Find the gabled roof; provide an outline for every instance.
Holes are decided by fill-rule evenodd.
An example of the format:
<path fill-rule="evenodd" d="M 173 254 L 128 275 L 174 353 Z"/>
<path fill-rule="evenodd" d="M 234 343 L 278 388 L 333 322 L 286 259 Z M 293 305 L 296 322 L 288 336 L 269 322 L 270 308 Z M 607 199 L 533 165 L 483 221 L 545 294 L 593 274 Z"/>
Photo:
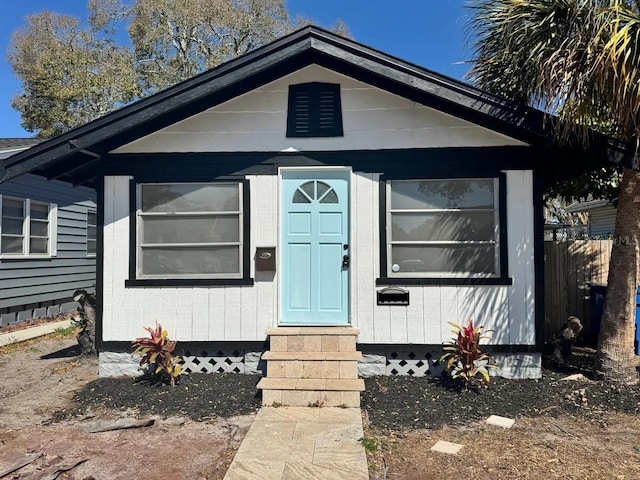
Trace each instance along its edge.
<path fill-rule="evenodd" d="M 27 149 L 43 141 L 43 139 L 33 138 L 0 138 L 0 161 Z M 0 164 L 0 177 L 3 171 L 1 161 Z"/>
<path fill-rule="evenodd" d="M 595 209 L 609 206 L 614 207 L 613 203 L 611 201 L 604 199 L 594 199 L 591 200 L 573 203 L 565 208 L 566 212 L 570 213 L 574 213 L 588 211 Z"/>
<path fill-rule="evenodd" d="M 49 177 L 72 181 L 76 178 L 86 179 L 99 163 L 100 157 L 111 150 L 256 88 L 308 65 L 317 64 L 412 100 L 481 125 L 530 144 L 543 146 L 554 145 L 553 137 L 542 112 L 487 93 L 457 80 L 441 75 L 314 26 L 309 26 L 192 78 L 40 144 L 5 160 L 5 175 L 0 181 L 7 180 L 27 172 L 41 173 Z M 595 136 L 587 154 L 619 163 L 630 162 L 624 146 L 605 137 Z"/>

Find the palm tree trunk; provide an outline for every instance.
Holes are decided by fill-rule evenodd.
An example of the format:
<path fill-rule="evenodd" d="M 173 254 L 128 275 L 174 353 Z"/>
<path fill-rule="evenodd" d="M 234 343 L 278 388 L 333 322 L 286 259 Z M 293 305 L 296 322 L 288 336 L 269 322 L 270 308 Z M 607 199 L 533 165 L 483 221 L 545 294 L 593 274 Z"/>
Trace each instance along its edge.
<path fill-rule="evenodd" d="M 639 273 L 638 269 L 640 232 L 640 172 L 625 168 L 621 182 L 617 211 L 614 237 L 609 269 L 607 294 L 598 342 L 596 372 L 599 377 L 616 382 L 625 383 L 635 383 L 639 380 L 636 369 L 637 359 L 634 354 L 636 288 L 639 280 Z"/>

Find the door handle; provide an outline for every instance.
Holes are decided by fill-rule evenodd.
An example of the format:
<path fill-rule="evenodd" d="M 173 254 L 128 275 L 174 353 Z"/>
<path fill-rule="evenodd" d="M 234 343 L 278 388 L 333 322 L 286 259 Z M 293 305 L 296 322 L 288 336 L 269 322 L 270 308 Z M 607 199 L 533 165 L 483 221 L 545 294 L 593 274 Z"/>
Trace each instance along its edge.
<path fill-rule="evenodd" d="M 349 268 L 350 260 L 350 259 L 349 255 L 344 255 L 342 261 L 342 268 L 345 269 Z"/>

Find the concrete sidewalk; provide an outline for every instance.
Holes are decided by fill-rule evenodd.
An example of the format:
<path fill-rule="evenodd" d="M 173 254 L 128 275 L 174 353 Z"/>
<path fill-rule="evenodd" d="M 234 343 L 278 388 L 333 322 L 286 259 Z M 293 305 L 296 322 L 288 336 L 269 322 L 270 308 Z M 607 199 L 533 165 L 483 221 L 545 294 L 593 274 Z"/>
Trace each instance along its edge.
<path fill-rule="evenodd" d="M 64 329 L 72 326 L 71 320 L 64 320 L 57 322 L 51 322 L 5 333 L 0 333 L 0 347 L 10 344 L 32 339 L 35 338 L 52 333 L 58 329 Z"/>
<path fill-rule="evenodd" d="M 369 478 L 365 451 L 359 439 L 363 437 L 362 419 L 360 409 L 354 408 L 278 407 L 262 407 L 244 439 L 226 475 L 224 480 L 345 480 L 365 480 Z"/>

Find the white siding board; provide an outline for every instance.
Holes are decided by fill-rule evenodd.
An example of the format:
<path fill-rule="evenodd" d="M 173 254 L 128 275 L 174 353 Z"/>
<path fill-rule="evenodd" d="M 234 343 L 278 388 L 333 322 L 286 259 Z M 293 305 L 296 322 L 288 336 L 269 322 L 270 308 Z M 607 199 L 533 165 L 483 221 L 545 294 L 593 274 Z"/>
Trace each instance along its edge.
<path fill-rule="evenodd" d="M 257 329 L 257 287 L 254 285 L 253 287 L 249 286 L 242 287 L 240 290 L 241 298 L 240 321 L 240 339 L 252 339 L 257 338 L 258 334 L 264 332 L 258 332 Z"/>
<path fill-rule="evenodd" d="M 443 332 L 448 334 L 447 319 L 442 320 L 441 313 L 441 289 L 438 287 L 426 287 L 421 290 L 423 290 L 423 306 L 424 314 L 423 318 L 424 326 L 424 340 L 426 344 L 440 344 L 443 340 Z"/>
<path fill-rule="evenodd" d="M 128 252 L 129 236 L 129 178 L 125 176 L 114 177 L 113 190 L 114 196 L 112 240 L 115 247 L 111 249 L 112 259 L 110 265 L 112 269 L 111 286 L 114 318 L 112 322 L 112 328 L 116 327 L 125 331 L 129 330 L 131 322 L 129 306 L 130 290 L 124 290 L 124 280 L 128 277 L 129 265 L 129 256 Z M 131 340 L 132 336 L 128 335 L 126 340 Z M 115 335 L 116 331 L 112 330 L 111 335 Z"/>
<path fill-rule="evenodd" d="M 492 337 L 482 343 L 503 344 L 510 344 L 510 331 L 509 308 L 508 293 L 509 287 L 502 286 L 484 287 L 480 292 L 478 296 L 476 325 L 485 327 L 484 331 Z"/>
<path fill-rule="evenodd" d="M 441 343 L 444 341 L 448 341 L 451 336 L 448 322 L 460 323 L 458 312 L 457 287 L 440 287 L 441 310 L 440 311 L 441 333 L 440 341 L 434 343 Z"/>
<path fill-rule="evenodd" d="M 194 336 L 194 323 L 193 288 L 181 288 L 177 290 L 177 302 L 176 325 L 176 329 L 172 334 L 175 339 L 183 341 L 191 341 L 199 339 Z"/>
<path fill-rule="evenodd" d="M 251 254 L 253 258 L 256 247 L 276 247 L 276 261 L 280 255 L 278 238 L 279 234 L 278 229 L 279 224 L 278 219 L 278 176 L 256 176 L 249 177 L 252 187 L 251 195 L 252 213 L 252 224 L 257 226 L 253 229 Z M 278 286 L 277 273 L 271 272 L 255 272 L 255 297 L 253 303 L 256 310 L 253 314 L 255 327 L 254 338 L 259 340 L 264 338 L 266 329 L 277 325 L 278 299 Z M 252 268 L 255 269 L 255 262 L 252 261 Z"/>
<path fill-rule="evenodd" d="M 209 288 L 209 340 L 223 341 L 227 339 L 225 335 L 225 287 L 216 287 L 214 288 Z"/>
<path fill-rule="evenodd" d="M 159 317 L 149 318 L 148 310 L 153 308 L 152 305 L 148 305 L 145 300 L 146 298 L 145 292 L 143 288 L 130 289 L 128 295 L 130 302 L 127 323 L 128 336 L 130 340 L 147 335 L 147 334 L 143 329 L 143 327 L 155 328 L 155 322 Z"/>
<path fill-rule="evenodd" d="M 470 319 L 476 321 L 476 292 L 481 291 L 487 291 L 486 287 L 470 287 L 462 286 L 457 288 L 456 298 L 457 306 L 457 317 L 454 319 L 443 319 L 445 322 L 452 321 L 457 324 L 465 326 Z"/>
<path fill-rule="evenodd" d="M 191 332 L 192 340 L 198 340 L 209 339 L 209 329 L 211 321 L 209 303 L 209 293 L 207 287 L 194 287 L 192 290 L 192 323 Z"/>
<path fill-rule="evenodd" d="M 158 289 L 154 288 L 136 288 L 134 289 L 128 289 L 133 293 L 134 290 L 138 290 L 142 292 L 143 302 L 146 307 L 144 314 L 144 322 L 134 326 L 136 331 L 141 331 L 143 327 L 154 327 L 156 322 L 160 323 L 165 328 L 169 328 L 165 322 L 163 306 L 158 295 Z M 160 292 L 163 296 L 164 291 Z"/>
<path fill-rule="evenodd" d="M 376 294 L 375 279 L 379 274 L 375 261 L 379 256 L 379 238 L 377 226 L 378 204 L 378 184 L 379 174 L 356 172 L 352 177 L 352 188 L 353 196 L 351 200 L 351 224 L 350 253 L 352 260 L 352 293 L 353 297 L 351 317 L 354 325 L 360 329 L 359 341 L 364 342 L 373 342 L 375 337 L 374 307 L 376 302 Z M 386 337 L 386 333 L 381 336 Z"/>
<path fill-rule="evenodd" d="M 391 331 L 392 327 L 391 314 L 391 307 L 385 306 L 377 306 L 374 311 L 374 334 L 373 343 L 378 343 L 385 344 L 392 343 L 392 336 Z"/>
<path fill-rule="evenodd" d="M 178 330 L 178 289 L 169 287 L 170 288 L 156 289 L 150 289 L 146 292 L 151 296 L 153 301 L 160 303 L 162 309 L 161 314 L 161 323 L 164 329 L 166 329 L 171 337 L 177 340 L 182 340 L 182 338 L 175 335 Z M 182 289 L 180 289 L 180 294 L 183 294 Z"/>
<path fill-rule="evenodd" d="M 538 307 L 535 303 L 535 290 L 534 233 L 533 181 L 533 171 L 523 171 L 524 183 L 524 190 L 525 192 L 523 205 L 524 229 L 524 245 L 522 259 L 524 268 L 522 274 L 525 280 L 525 295 L 524 299 L 525 309 L 525 319 L 524 328 L 521 329 L 522 333 L 514 343 L 522 343 L 530 345 L 535 344 L 535 311 Z"/>
<path fill-rule="evenodd" d="M 408 341 L 409 336 L 407 320 L 407 307 L 401 306 L 389 306 L 391 326 L 390 337 L 391 343 L 398 344 L 410 343 Z"/>
<path fill-rule="evenodd" d="M 225 287 L 225 296 L 224 300 L 225 304 L 224 321 L 224 334 L 225 340 L 231 341 L 242 340 L 242 319 L 241 315 L 242 309 L 242 298 L 240 288 L 230 287 Z"/>
<path fill-rule="evenodd" d="M 533 234 L 532 171 L 508 171 L 507 176 L 507 227 L 509 272 L 514 284 L 509 288 L 509 313 L 507 317 L 509 322 L 509 343 L 516 344 L 535 344 L 534 303 Z"/>
<path fill-rule="evenodd" d="M 333 150 L 447 147 L 476 146 L 522 145 L 523 143 L 509 137 L 422 105 L 313 64 L 267 85 L 167 127 L 115 150 L 116 153 L 165 152 L 256 151 L 279 151 L 292 146 L 304 151 Z M 312 81 L 340 83 L 343 106 L 344 137 L 328 138 L 286 138 L 286 120 L 288 85 Z"/>
<path fill-rule="evenodd" d="M 425 319 L 426 315 L 424 301 L 425 288 L 419 287 L 409 287 L 409 293 L 410 303 L 408 307 L 406 307 L 407 317 L 407 338 L 406 343 L 412 343 L 421 344 L 425 343 Z"/>
<path fill-rule="evenodd" d="M 112 333 L 115 321 L 114 314 L 114 293 L 113 288 L 114 268 L 114 249 L 119 248 L 114 239 L 115 219 L 114 210 L 116 201 L 115 192 L 115 185 L 116 177 L 109 176 L 104 178 L 103 192 L 104 204 L 103 250 L 103 261 L 104 263 L 102 285 L 104 301 L 102 309 L 103 321 L 103 340 L 107 341 L 115 339 Z M 116 328 L 120 325 L 115 325 Z"/>

